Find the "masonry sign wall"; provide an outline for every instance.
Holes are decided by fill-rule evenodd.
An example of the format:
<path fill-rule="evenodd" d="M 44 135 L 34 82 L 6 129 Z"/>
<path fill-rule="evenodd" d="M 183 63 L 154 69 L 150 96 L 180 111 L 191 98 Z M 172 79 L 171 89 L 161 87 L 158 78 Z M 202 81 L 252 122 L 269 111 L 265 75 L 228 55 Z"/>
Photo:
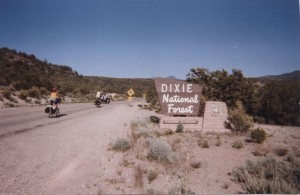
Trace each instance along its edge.
<path fill-rule="evenodd" d="M 171 79 L 159 78 L 154 79 L 154 80 L 159 100 L 162 110 L 163 114 L 170 115 L 185 115 L 187 116 L 198 115 L 199 111 L 200 103 L 200 96 L 202 91 L 202 87 L 200 85 L 194 84 L 179 80 Z"/>

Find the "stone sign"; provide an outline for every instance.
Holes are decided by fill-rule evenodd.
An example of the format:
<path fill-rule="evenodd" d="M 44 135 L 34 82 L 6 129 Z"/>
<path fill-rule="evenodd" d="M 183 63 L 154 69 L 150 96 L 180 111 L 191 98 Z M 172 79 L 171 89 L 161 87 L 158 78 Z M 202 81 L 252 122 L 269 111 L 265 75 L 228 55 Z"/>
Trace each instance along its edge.
<path fill-rule="evenodd" d="M 156 78 L 154 80 L 160 104 L 163 114 L 168 115 L 192 116 L 196 116 L 199 114 L 200 100 L 200 96 L 202 91 L 202 87 L 200 85 L 194 84 L 179 80 L 162 78 Z"/>
<path fill-rule="evenodd" d="M 207 101 L 205 106 L 204 119 L 203 123 L 203 127 L 202 131 L 205 132 L 215 132 L 219 133 L 224 132 L 230 132 L 230 130 L 225 128 L 225 122 L 227 121 L 228 113 L 227 107 L 225 102 L 209 101 Z"/>

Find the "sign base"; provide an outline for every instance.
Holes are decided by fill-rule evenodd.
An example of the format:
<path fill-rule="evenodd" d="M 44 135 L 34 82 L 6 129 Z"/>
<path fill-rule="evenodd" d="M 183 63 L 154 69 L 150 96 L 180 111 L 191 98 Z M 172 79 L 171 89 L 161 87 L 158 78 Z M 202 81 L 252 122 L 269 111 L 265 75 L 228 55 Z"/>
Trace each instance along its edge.
<path fill-rule="evenodd" d="M 161 118 L 160 123 L 160 128 L 165 129 L 170 129 L 175 131 L 177 127 L 180 123 L 183 125 L 184 129 L 184 131 L 187 130 L 193 130 L 200 131 L 202 130 L 203 122 L 203 118 L 201 117 L 175 117 L 165 116 Z"/>

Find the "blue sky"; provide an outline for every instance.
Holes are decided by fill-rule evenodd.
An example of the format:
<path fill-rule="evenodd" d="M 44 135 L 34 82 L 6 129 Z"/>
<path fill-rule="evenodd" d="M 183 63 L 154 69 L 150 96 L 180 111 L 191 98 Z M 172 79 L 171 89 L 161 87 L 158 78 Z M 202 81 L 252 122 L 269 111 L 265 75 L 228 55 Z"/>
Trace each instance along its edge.
<path fill-rule="evenodd" d="M 230 71 L 235 68 L 242 70 L 246 77 L 280 74 L 300 70 L 300 39 L 299 0 L 0 0 L 0 47 L 6 47 L 31 54 L 42 60 L 57 64 L 70 66 L 81 74 L 88 75 L 128 78 L 142 78 L 174 76 L 184 80 L 191 68 L 202 67 L 211 70 L 224 69 Z"/>

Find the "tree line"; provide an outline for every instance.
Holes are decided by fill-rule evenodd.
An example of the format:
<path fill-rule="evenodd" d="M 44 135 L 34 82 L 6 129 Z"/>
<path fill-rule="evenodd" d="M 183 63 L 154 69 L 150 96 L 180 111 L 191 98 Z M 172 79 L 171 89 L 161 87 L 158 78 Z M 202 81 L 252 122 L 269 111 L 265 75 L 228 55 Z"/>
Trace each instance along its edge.
<path fill-rule="evenodd" d="M 282 125 L 293 125 L 300 126 L 300 84 L 299 80 L 265 80 L 261 83 L 260 79 L 250 78 L 245 78 L 241 70 L 233 69 L 231 73 L 229 73 L 225 70 L 210 71 L 204 68 L 193 68 L 187 75 L 187 81 L 193 83 L 203 85 L 203 95 L 204 101 L 206 100 L 225 101 L 230 110 L 236 107 L 236 102 L 240 100 L 247 114 L 251 115 L 255 122 Z"/>

